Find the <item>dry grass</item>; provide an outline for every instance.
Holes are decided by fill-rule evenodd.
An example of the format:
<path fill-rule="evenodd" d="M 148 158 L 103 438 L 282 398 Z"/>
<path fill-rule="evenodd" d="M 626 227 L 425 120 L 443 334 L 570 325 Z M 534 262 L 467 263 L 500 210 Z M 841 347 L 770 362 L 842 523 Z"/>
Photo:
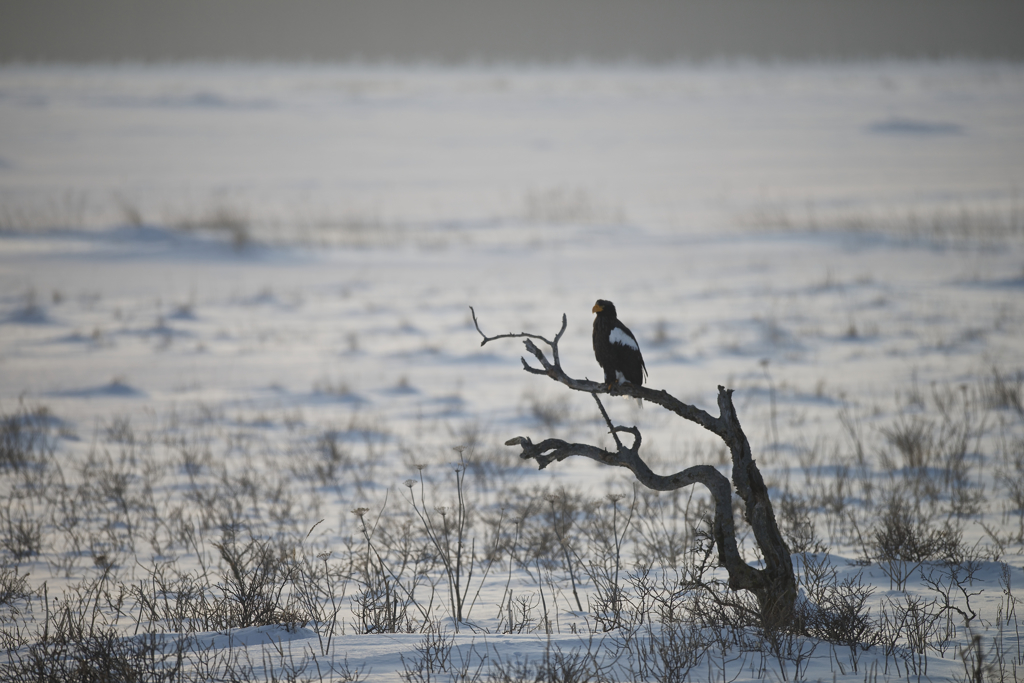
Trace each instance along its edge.
<path fill-rule="evenodd" d="M 981 562 L 1024 550 L 1024 533 L 970 546 L 963 539 L 964 523 L 978 513 L 965 506 L 990 458 L 1013 505 L 1024 472 L 1023 437 L 1011 427 L 999 441 L 982 440 L 991 412 L 1014 417 L 1013 386 L 1005 374 L 994 373 L 1008 390 L 987 377 L 973 387 L 936 388 L 906 413 L 867 429 L 847 415 L 850 439 L 806 449 L 800 488 L 780 491 L 775 510 L 795 554 L 804 595 L 800 622 L 783 631 L 763 628 L 751 602 L 724 583 L 706 521 L 708 498 L 698 491 L 611 493 L 517 484 L 519 463 L 485 455 L 493 437 L 477 425 L 452 436 L 471 444 L 446 453 L 447 465 L 428 465 L 383 424 L 358 415 L 337 426 L 295 424 L 283 452 L 259 455 L 258 434 L 281 422 L 272 416 L 259 425 L 235 421 L 206 408 L 165 428 L 139 430 L 126 415 L 100 422 L 92 442 L 70 460 L 55 433 L 59 420 L 43 407 L 20 406 L 0 419 L 0 476 L 5 498 L 0 508 L 0 611 L 10 680 L 70 680 L 90 670 L 114 671 L 125 680 L 198 680 L 255 676 L 250 665 L 225 651 L 192 646 L 212 631 L 269 625 L 313 631 L 316 652 L 297 659 L 282 650 L 259 675 L 309 677 L 319 663 L 340 680 L 360 680 L 366 673 L 340 655 L 339 638 L 362 633 L 421 633 L 423 640 L 398 673 L 406 680 L 675 680 L 741 671 L 788 680 L 804 677 L 812 657 L 828 657 L 838 672 L 861 672 L 868 657 L 877 677 L 925 675 L 930 657 L 949 653 L 950 641 L 972 644 L 963 654 L 966 678 L 979 660 L 1006 670 L 1020 653 L 999 639 L 1018 626 L 1015 610 L 982 613 L 974 577 Z M 578 649 L 552 648 L 532 661 L 474 648 L 465 631 L 580 635 Z M 860 547 L 862 566 L 880 568 L 890 579 L 891 592 L 878 597 L 861 576 L 830 560 L 831 548 Z M 392 449 L 408 451 L 409 481 L 379 498 L 380 463 Z M 352 499 L 367 501 L 324 523 L 325 511 Z M 264 467 L 237 466 L 269 457 Z M 39 582 L 39 572 L 63 579 Z M 170 646 L 162 634 L 180 634 Z M 1001 452 L 982 453 L 995 442 Z"/>

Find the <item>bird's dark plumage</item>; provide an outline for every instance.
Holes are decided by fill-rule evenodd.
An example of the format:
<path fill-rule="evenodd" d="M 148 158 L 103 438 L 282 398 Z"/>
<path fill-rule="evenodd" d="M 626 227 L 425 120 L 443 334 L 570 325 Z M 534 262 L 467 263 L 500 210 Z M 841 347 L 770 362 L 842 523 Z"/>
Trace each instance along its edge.
<path fill-rule="evenodd" d="M 646 372 L 644 361 L 635 337 L 629 329 L 617 319 L 615 306 L 611 301 L 598 300 L 592 310 L 596 315 L 593 327 L 593 346 L 596 359 L 603 369 L 605 382 L 609 386 L 626 381 L 636 385 L 642 385 Z"/>

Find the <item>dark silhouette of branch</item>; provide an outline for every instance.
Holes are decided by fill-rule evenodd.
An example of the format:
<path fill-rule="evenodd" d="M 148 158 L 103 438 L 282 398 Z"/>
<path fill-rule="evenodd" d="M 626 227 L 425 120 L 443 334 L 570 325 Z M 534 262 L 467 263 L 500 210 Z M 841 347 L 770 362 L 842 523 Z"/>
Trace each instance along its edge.
<path fill-rule="evenodd" d="M 561 328 L 552 341 L 542 336 L 529 333 L 509 333 L 488 337 L 481 331 L 474 309 L 470 306 L 471 313 L 477 330 L 483 338 L 481 345 L 482 346 L 491 341 L 504 338 L 530 338 L 539 339 L 549 345 L 552 349 L 552 354 L 554 361 L 554 365 L 560 369 L 560 363 L 557 345 L 567 326 L 567 317 L 563 312 Z M 545 371 L 530 367 L 527 363 L 525 359 L 521 359 L 525 369 L 536 374 L 549 374 Z M 528 348 L 532 347 L 536 349 L 530 342 Z M 543 363 L 547 363 L 546 358 Z"/>
<path fill-rule="evenodd" d="M 622 450 L 623 446 L 618 436 L 618 431 L 627 431 L 627 429 L 623 427 L 615 427 L 611 421 L 604 407 L 596 393 L 591 393 L 592 396 L 597 404 L 604 419 L 609 428 L 609 432 L 612 436 L 618 449 Z M 634 427 L 632 429 L 635 436 L 639 441 L 639 433 Z M 634 448 L 638 447 L 638 443 L 634 443 Z"/>
<path fill-rule="evenodd" d="M 772 627 L 789 626 L 795 619 L 796 582 L 789 550 L 779 530 L 765 483 L 755 462 L 732 401 L 732 390 L 718 386 L 718 418 L 665 392 L 625 382 L 610 387 L 593 381 L 572 378 L 565 373 L 560 364 L 558 344 L 567 326 L 567 317 L 563 314 L 561 328 L 552 340 L 532 333 L 510 333 L 489 337 L 481 329 L 472 307 L 474 324 L 483 339 L 481 346 L 498 339 L 523 338 L 525 347 L 541 366 L 537 368 L 521 358 L 524 369 L 532 374 L 545 375 L 573 390 L 589 393 L 594 397 L 614 439 L 617 450 L 610 451 L 588 444 L 570 443 L 550 437 L 535 444 L 529 437 L 518 436 L 506 441 L 506 445 L 521 447 L 520 458 L 535 460 L 541 469 L 572 456 L 586 457 L 607 465 L 628 468 L 640 483 L 653 490 L 669 491 L 697 483 L 707 487 L 715 501 L 713 532 L 721 564 L 728 570 L 730 588 L 748 590 L 757 597 L 763 624 Z M 669 476 L 658 475 L 649 468 L 640 455 L 642 436 L 638 427 L 614 426 L 598 397 L 601 393 L 629 396 L 654 403 L 714 433 L 726 443 L 732 456 L 732 484 L 744 503 L 744 518 L 750 525 L 764 560 L 764 569 L 754 568 L 744 562 L 737 547 L 732 509 L 732 490 L 729 479 L 712 466 L 698 465 Z M 633 434 L 633 442 L 627 449 L 617 436 L 621 432 Z M 551 361 L 534 342 L 537 338 L 551 347 Z"/>

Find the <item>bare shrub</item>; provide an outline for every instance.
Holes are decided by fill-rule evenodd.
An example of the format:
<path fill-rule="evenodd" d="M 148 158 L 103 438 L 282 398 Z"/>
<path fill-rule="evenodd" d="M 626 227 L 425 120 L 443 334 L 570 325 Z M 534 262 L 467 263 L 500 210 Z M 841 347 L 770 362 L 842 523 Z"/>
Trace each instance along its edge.
<path fill-rule="evenodd" d="M 12 607 L 16 602 L 26 599 L 32 594 L 29 588 L 27 580 L 29 573 L 21 574 L 17 567 L 4 566 L 0 566 L 0 606 L 5 606 Z"/>
<path fill-rule="evenodd" d="M 680 683 L 689 679 L 690 672 L 703 661 L 713 641 L 699 626 L 665 618 L 663 614 L 660 630 L 651 632 L 648 646 L 653 657 L 649 663 L 651 676 L 654 680 L 665 683 Z"/>
<path fill-rule="evenodd" d="M 941 472 L 941 485 L 947 489 L 966 486 L 981 436 L 985 430 L 985 418 L 977 394 L 966 385 L 948 386 L 933 385 L 931 393 L 932 402 L 938 413 L 937 420 L 918 415 L 900 414 L 892 425 L 879 428 L 882 434 L 899 456 L 894 457 L 884 450 L 881 454 L 882 465 L 890 471 L 900 470 L 921 490 L 937 485 L 928 475 L 933 469 Z"/>
<path fill-rule="evenodd" d="M 579 531 L 582 522 L 594 514 L 599 503 L 575 491 L 560 487 L 554 491 L 539 486 L 527 489 L 517 488 L 510 490 L 506 504 L 514 518 L 520 520 L 520 544 L 516 557 L 521 566 L 528 567 L 539 562 L 543 565 L 556 565 L 563 561 L 566 551 L 575 559 L 587 558 L 582 544 L 571 531 Z"/>
<path fill-rule="evenodd" d="M 48 636 L 10 653 L 6 681 L 74 681 L 82 683 L 105 683 L 109 681 L 155 682 L 170 680 L 179 674 L 184 658 L 181 646 L 168 648 L 158 636 L 148 634 L 128 638 L 113 627 L 103 628 L 91 625 L 79 630 L 77 626 Z M 61 616 L 70 616 L 66 610 Z"/>
<path fill-rule="evenodd" d="M 886 666 L 888 667 L 890 656 L 899 673 L 901 661 L 904 667 L 904 675 L 911 674 L 918 677 L 927 675 L 928 651 L 934 648 L 940 615 L 933 600 L 929 601 L 920 596 L 905 594 L 894 599 L 887 598 L 881 608 L 879 628 L 879 640 L 886 658 Z"/>
<path fill-rule="evenodd" d="M 352 610 L 356 620 L 354 624 L 360 633 L 405 633 L 414 631 L 408 613 L 408 602 L 405 593 L 394 578 L 378 564 L 372 564 L 364 574 L 360 588 L 353 597 Z"/>
<path fill-rule="evenodd" d="M 410 632 L 414 630 L 408 609 L 415 604 L 410 589 L 402 584 L 401 575 L 407 565 L 407 557 L 393 569 L 386 560 L 387 549 L 383 556 L 374 543 L 374 535 L 377 530 L 376 524 L 367 524 L 365 516 L 369 508 L 357 508 L 352 511 L 360 520 L 360 529 L 365 542 L 365 550 L 361 549 L 353 552 L 353 577 L 359 585 L 352 598 L 351 607 L 355 620 L 352 625 L 361 633 L 389 633 Z"/>
<path fill-rule="evenodd" d="M 1002 462 L 997 471 L 997 479 L 1005 487 L 1014 510 L 1020 514 L 1024 525 L 1024 438 L 1005 440 L 1002 445 Z"/>
<path fill-rule="evenodd" d="M 939 528 L 933 527 L 930 519 L 923 515 L 919 509 L 895 493 L 890 496 L 885 504 L 880 521 L 871 531 L 874 553 L 879 565 L 890 579 L 890 584 L 903 591 L 907 580 L 925 561 L 946 559 L 954 561 L 963 555 L 962 534 L 947 523 Z"/>
<path fill-rule="evenodd" d="M 338 617 L 344 603 L 349 577 L 328 562 L 331 556 L 329 551 L 318 553 L 315 560 L 305 555 L 298 564 L 293 579 L 295 590 L 295 600 L 301 611 L 309 616 L 319 641 L 321 654 L 328 655 L 335 636 L 344 631 Z"/>
<path fill-rule="evenodd" d="M 800 581 L 809 601 L 804 604 L 803 622 L 807 633 L 816 638 L 846 647 L 849 652 L 849 663 L 854 672 L 858 672 L 860 655 L 874 643 L 877 638 L 867 603 L 874 590 L 872 586 L 865 585 L 859 572 L 853 576 L 839 579 L 836 568 L 831 564 L 828 555 L 802 554 L 803 571 Z"/>
<path fill-rule="evenodd" d="M 534 663 L 527 657 L 517 657 L 513 660 L 502 659 L 496 652 L 496 660 L 487 680 L 497 683 L 535 683 L 539 681 L 548 681 L 560 683 L 583 683 L 596 680 L 603 680 L 590 652 L 584 652 L 579 648 L 565 653 L 556 645 L 549 644 L 539 662 Z"/>
<path fill-rule="evenodd" d="M 950 512 L 958 519 L 969 517 L 980 514 L 983 509 L 983 504 L 986 499 L 984 486 L 976 488 L 966 485 L 958 485 L 951 490 L 950 499 Z"/>
<path fill-rule="evenodd" d="M 239 541 L 237 531 L 233 529 L 226 529 L 221 542 L 213 544 L 225 565 L 219 586 L 224 596 L 220 612 L 223 623 L 222 628 L 228 627 L 241 628 L 294 622 L 298 616 L 285 609 L 282 600 L 282 594 L 294 570 L 289 559 L 272 546 L 270 542 L 254 538 L 243 544 Z"/>
<path fill-rule="evenodd" d="M 956 629 L 952 621 L 955 614 L 961 618 L 965 632 L 970 632 L 972 623 L 979 615 L 970 601 L 982 593 L 981 589 L 971 590 L 976 580 L 976 575 L 983 565 L 975 555 L 960 562 L 947 562 L 931 568 L 923 577 L 923 583 L 939 596 L 936 604 L 939 608 L 939 614 L 947 617 L 944 641 L 949 642 L 955 635 Z"/>
<path fill-rule="evenodd" d="M 108 442 L 117 443 L 128 445 L 134 445 L 136 440 L 135 434 L 131 424 L 131 420 L 129 416 L 121 415 L 123 416 L 114 416 L 109 423 L 105 425 L 104 432 L 104 436 Z"/>
<path fill-rule="evenodd" d="M 502 616 L 499 625 L 499 632 L 519 634 L 533 632 L 538 622 L 535 611 L 539 604 L 539 601 L 535 594 L 516 594 L 511 590 L 507 590 L 505 600 L 500 611 Z"/>
<path fill-rule="evenodd" d="M 52 435 L 52 425 L 55 419 L 46 406 L 31 407 L 21 404 L 15 413 L 0 415 L 0 468 L 10 468 L 18 470 L 32 464 L 40 463 L 53 453 L 55 447 Z"/>
<path fill-rule="evenodd" d="M 804 678 L 814 652 L 817 647 L 818 642 L 805 638 L 794 630 L 773 628 L 769 626 L 761 631 L 762 642 L 758 649 L 764 649 L 773 656 L 777 664 L 782 680 L 800 680 Z"/>
<path fill-rule="evenodd" d="M 398 673 L 403 680 L 412 683 L 426 683 L 430 681 L 442 679 L 457 683 L 480 680 L 487 658 L 475 655 L 475 648 L 472 644 L 464 655 L 456 646 L 454 636 L 435 627 L 429 631 L 415 648 L 416 655 L 406 659 L 405 654 L 399 654 L 404 669 Z"/>
<path fill-rule="evenodd" d="M 817 536 L 810 506 L 806 500 L 786 490 L 778 500 L 778 513 L 781 530 L 788 545 L 795 554 L 822 553 L 827 550 L 823 542 Z"/>
<path fill-rule="evenodd" d="M 469 617 L 480 591 L 497 557 L 497 545 L 500 539 L 500 517 L 493 538 L 493 547 L 490 552 L 484 552 L 482 557 L 478 556 L 475 537 L 471 535 L 475 511 L 467 496 L 465 477 L 467 468 L 464 455 L 465 446 L 457 446 L 453 449 L 459 454 L 459 461 L 453 464 L 455 505 L 433 505 L 435 515 L 431 515 L 426 501 L 424 480 L 420 469 L 419 498 L 417 503 L 415 481 L 408 479 L 409 501 L 415 515 L 443 567 L 448 588 L 450 613 L 458 633 L 460 623 Z M 478 589 L 471 600 L 469 596 L 476 569 L 480 571 L 477 579 Z"/>
<path fill-rule="evenodd" d="M 625 627 L 640 617 L 632 612 L 629 592 L 623 580 L 623 545 L 634 515 L 637 498 L 635 494 L 628 508 L 620 510 L 621 494 L 610 493 L 605 497 L 611 510 L 609 515 L 606 508 L 601 514 L 588 516 L 585 532 L 594 549 L 591 561 L 583 566 L 595 590 L 589 599 L 590 611 L 598 627 L 605 632 Z"/>
<path fill-rule="evenodd" d="M 210 233 L 226 235 L 234 248 L 240 250 L 250 245 L 252 241 L 249 219 L 243 212 L 235 208 L 222 204 L 210 208 L 205 214 L 182 219 L 177 222 L 176 227 L 181 230 L 187 232 L 205 231 Z"/>
<path fill-rule="evenodd" d="M 982 399 L 986 407 L 998 410 L 1011 409 L 1016 411 L 1019 415 L 1024 415 L 1024 371 L 1019 370 L 1014 373 L 1001 373 L 997 367 L 993 366 L 991 370 L 991 376 L 983 379 L 980 384 L 980 388 Z"/>
<path fill-rule="evenodd" d="M 327 430 L 320 434 L 316 440 L 315 453 L 320 457 L 314 466 L 314 473 L 323 484 L 336 483 L 340 471 L 351 469 L 353 465 L 353 459 L 349 449 L 339 438 L 339 433 L 335 430 Z"/>
<path fill-rule="evenodd" d="M 9 509 L 1 515 L 3 526 L 0 530 L 0 547 L 9 552 L 15 560 L 21 560 L 38 555 L 42 551 L 43 537 L 43 525 L 41 520 L 23 514 L 19 516 L 12 516 Z"/>
<path fill-rule="evenodd" d="M 967 483 L 971 466 L 976 462 L 982 436 L 986 430 L 987 416 L 976 392 L 966 385 L 962 384 L 957 386 L 933 387 L 932 400 L 940 416 L 939 427 L 935 440 L 937 446 L 938 458 L 942 471 L 942 482 L 947 487 L 962 486 Z"/>
<path fill-rule="evenodd" d="M 140 583 L 131 587 L 130 594 L 135 599 L 141 613 L 140 622 L 147 622 L 153 627 L 160 625 L 176 633 L 191 633 L 215 630 L 223 626 L 222 612 L 215 597 L 210 594 L 209 585 L 199 578 L 187 573 L 171 577 L 172 569 L 167 563 L 159 563 L 150 568 L 146 583 Z"/>
<path fill-rule="evenodd" d="M 108 610 L 119 603 L 121 594 L 111 592 L 112 584 L 104 573 L 96 580 L 73 588 L 60 598 L 50 601 L 45 592 L 39 599 L 45 610 L 43 621 L 25 646 L 8 650 L 3 679 L 13 681 L 81 681 L 85 683 L 105 683 L 109 681 L 136 681 L 143 682 L 172 680 L 181 673 L 187 638 L 169 646 L 157 635 L 148 632 L 126 637 L 108 617 Z"/>
<path fill-rule="evenodd" d="M 693 504 L 693 490 L 687 491 L 685 497 L 682 491 L 656 493 L 640 490 L 637 494 L 637 508 L 631 528 L 632 532 L 633 551 L 639 563 L 649 566 L 675 567 L 683 563 L 693 543 L 693 526 L 698 523 L 700 502 Z"/>
<path fill-rule="evenodd" d="M 916 416 L 908 418 L 901 416 L 893 426 L 880 428 L 880 431 L 901 456 L 902 460 L 899 466 L 913 470 L 927 468 L 932 464 L 934 457 L 932 445 L 932 435 L 935 430 L 934 425 L 922 418 Z M 889 469 L 896 469 L 898 464 L 886 458 L 882 463 Z"/>

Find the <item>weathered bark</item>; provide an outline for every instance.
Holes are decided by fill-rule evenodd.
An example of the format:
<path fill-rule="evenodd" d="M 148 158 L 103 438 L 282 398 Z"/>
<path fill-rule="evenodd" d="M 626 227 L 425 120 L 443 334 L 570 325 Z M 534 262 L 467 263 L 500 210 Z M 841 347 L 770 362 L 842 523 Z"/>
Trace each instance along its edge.
<path fill-rule="evenodd" d="M 744 518 L 751 527 L 764 561 L 764 569 L 754 568 L 743 561 L 736 542 L 729 480 L 711 465 L 698 465 L 669 476 L 658 475 L 649 468 L 640 456 L 641 432 L 635 427 L 613 426 L 602 407 L 602 412 L 616 442 L 617 451 L 610 451 L 587 444 L 570 443 L 550 438 L 534 444 L 529 437 L 517 436 L 507 441 L 505 445 L 519 445 L 522 450 L 520 457 L 535 460 L 541 469 L 572 456 L 584 456 L 605 464 L 628 468 L 640 483 L 653 490 L 668 491 L 699 483 L 710 491 L 715 501 L 713 531 L 720 563 L 728 572 L 730 589 L 749 591 L 757 598 L 764 626 L 771 628 L 786 627 L 794 622 L 797 587 L 789 550 L 779 530 L 765 483 L 757 467 L 733 405 L 732 390 L 718 386 L 719 417 L 676 399 L 666 392 L 628 383 L 612 386 L 569 377 L 561 368 L 557 345 L 568 324 L 564 314 L 559 332 L 552 341 L 534 334 L 514 333 L 488 337 L 480 329 L 473 311 L 474 322 L 483 339 L 481 346 L 495 339 L 525 337 L 524 346 L 541 363 L 538 369 L 522 359 L 524 369 L 534 374 L 545 375 L 575 390 L 593 394 L 627 395 L 657 404 L 717 435 L 729 448 L 732 459 L 732 483 L 744 504 Z M 552 361 L 532 342 L 538 338 L 552 348 Z M 620 432 L 632 434 L 634 439 L 628 448 L 617 438 Z"/>

